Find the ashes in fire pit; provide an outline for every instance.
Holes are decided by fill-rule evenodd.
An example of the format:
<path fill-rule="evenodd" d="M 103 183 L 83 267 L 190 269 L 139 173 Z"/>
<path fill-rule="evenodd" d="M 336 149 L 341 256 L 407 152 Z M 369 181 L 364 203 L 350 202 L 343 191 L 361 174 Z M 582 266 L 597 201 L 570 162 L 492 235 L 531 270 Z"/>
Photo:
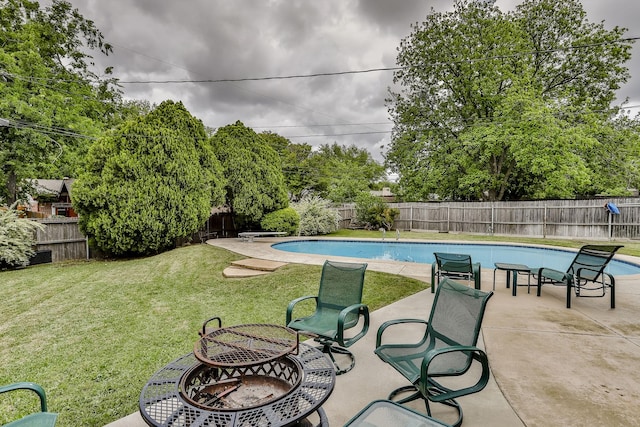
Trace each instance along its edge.
<path fill-rule="evenodd" d="M 180 391 L 184 398 L 200 408 L 212 410 L 234 410 L 251 408 L 261 406 L 272 402 L 284 396 L 299 385 L 301 377 L 301 367 L 295 358 L 287 356 L 274 361 L 270 361 L 257 365 L 230 367 L 221 368 L 203 364 L 197 364 L 183 375 L 180 384 Z"/>

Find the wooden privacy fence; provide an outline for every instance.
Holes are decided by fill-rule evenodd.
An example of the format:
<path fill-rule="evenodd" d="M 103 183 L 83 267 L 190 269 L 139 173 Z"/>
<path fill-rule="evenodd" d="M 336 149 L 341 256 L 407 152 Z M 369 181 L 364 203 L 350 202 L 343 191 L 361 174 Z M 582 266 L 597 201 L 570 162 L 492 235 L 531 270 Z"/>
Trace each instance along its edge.
<path fill-rule="evenodd" d="M 398 208 L 400 214 L 396 219 L 392 228 L 400 230 L 413 230 L 527 236 L 536 237 L 578 238 L 596 240 L 619 239 L 640 239 L 640 198 L 610 198 L 587 200 L 559 200 L 516 202 L 445 202 L 423 203 L 389 203 L 390 207 Z M 37 250 L 51 250 L 52 262 L 74 259 L 88 259 L 90 255 L 87 239 L 80 231 L 77 218 L 52 218 L 36 220 L 46 225 L 44 230 L 37 231 Z M 355 219 L 356 215 L 355 205 L 344 205 L 338 208 L 341 215 L 341 228 L 349 228 Z M 618 207 L 620 214 L 612 214 L 604 207 L 609 201 Z"/>
<path fill-rule="evenodd" d="M 508 235 L 516 235 L 534 237 L 578 238 L 599 240 L 618 239 L 640 239 L 640 198 L 608 198 L 587 200 L 556 200 L 505 202 L 445 202 L 423 203 L 389 203 L 389 206 L 399 210 L 400 214 L 394 222 L 392 229 Z M 355 221 L 355 205 L 345 205 L 338 208 L 342 218 L 341 227 L 347 228 Z M 608 203 L 612 203 L 618 207 L 620 214 L 612 214 L 604 207 Z"/>
<path fill-rule="evenodd" d="M 51 250 L 51 261 L 55 262 L 72 259 L 89 259 L 89 251 L 87 239 L 81 232 L 78 225 L 78 217 L 75 218 L 61 218 L 39 219 L 37 221 L 45 225 L 44 230 L 37 230 L 37 250 Z"/>

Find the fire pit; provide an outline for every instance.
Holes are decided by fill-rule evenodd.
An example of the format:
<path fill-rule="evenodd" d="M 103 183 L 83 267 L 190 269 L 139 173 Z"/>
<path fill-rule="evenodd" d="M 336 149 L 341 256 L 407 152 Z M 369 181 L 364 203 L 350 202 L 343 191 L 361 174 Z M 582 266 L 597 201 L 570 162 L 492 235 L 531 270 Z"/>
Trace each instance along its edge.
<path fill-rule="evenodd" d="M 335 373 L 332 363 L 316 348 L 299 343 L 297 333 L 291 329 L 275 325 L 250 324 L 216 329 L 206 334 L 195 344 L 194 351 L 175 360 L 153 375 L 143 389 L 140 398 L 140 413 L 150 426 L 274 426 L 311 425 L 304 419 L 317 411 L 321 426 L 326 424 L 326 417 L 320 407 L 332 392 L 335 381 Z"/>

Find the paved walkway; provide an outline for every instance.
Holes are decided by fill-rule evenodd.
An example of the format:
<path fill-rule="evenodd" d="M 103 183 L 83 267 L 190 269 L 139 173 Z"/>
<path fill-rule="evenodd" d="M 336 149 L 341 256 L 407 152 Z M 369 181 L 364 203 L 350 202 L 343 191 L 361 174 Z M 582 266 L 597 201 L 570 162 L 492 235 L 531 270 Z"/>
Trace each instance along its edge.
<path fill-rule="evenodd" d="M 516 298 L 505 288 L 504 273 L 499 271 L 495 294 L 489 302 L 482 329 L 481 344 L 487 351 L 493 375 L 487 388 L 479 393 L 459 399 L 464 412 L 464 427 L 485 426 L 507 427 L 560 425 L 573 426 L 633 426 L 640 425 L 640 296 L 640 277 L 630 276 L 617 278 L 616 310 L 609 309 L 609 298 L 574 298 L 572 308 L 566 310 L 564 287 L 544 286 L 540 298 L 520 287 Z M 376 311 L 371 316 L 371 329 L 366 336 L 350 348 L 356 356 L 356 367 L 351 372 L 338 377 L 333 394 L 323 406 L 332 426 L 340 426 L 372 400 L 383 398 L 394 388 L 405 384 L 402 377 L 373 354 L 376 328 L 386 320 L 404 317 L 428 317 L 433 294 L 426 290 Z M 259 238 L 252 242 L 243 242 L 238 239 L 214 239 L 207 243 L 253 258 L 277 261 L 321 265 L 329 257 L 284 252 L 272 249 L 270 244 L 284 239 Z M 426 281 L 430 279 L 430 265 L 387 261 L 367 260 L 369 270 L 400 274 Z M 138 413 L 109 424 L 109 427 L 141 427 L 145 425 Z M 434 405 L 434 416 L 451 421 L 452 411 Z M 492 268 L 484 270 L 482 288 L 486 290 L 492 287 Z M 616 258 L 632 258 L 616 254 Z M 348 258 L 330 257 L 337 260 Z"/>

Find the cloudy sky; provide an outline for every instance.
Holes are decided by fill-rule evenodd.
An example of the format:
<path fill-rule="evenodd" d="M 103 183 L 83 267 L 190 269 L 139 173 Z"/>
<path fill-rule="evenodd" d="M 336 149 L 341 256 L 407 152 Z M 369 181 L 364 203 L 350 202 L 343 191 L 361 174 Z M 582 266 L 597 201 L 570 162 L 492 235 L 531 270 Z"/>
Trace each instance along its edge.
<path fill-rule="evenodd" d="M 157 103 L 167 99 L 182 101 L 190 112 L 214 129 L 239 120 L 259 132 L 269 130 L 287 137 L 296 143 L 356 145 L 368 149 L 375 159 L 381 160 L 392 127 L 384 101 L 392 81 L 392 72 L 386 71 L 309 78 L 234 82 L 160 83 L 175 80 L 209 80 L 301 75 L 394 67 L 399 41 L 408 35 L 411 23 L 422 22 L 432 7 L 437 11 L 451 10 L 451 0 L 76 0 L 69 0 L 86 18 L 92 20 L 114 47 L 114 54 L 96 59 L 99 66 L 114 66 L 114 76 L 125 82 L 147 82 L 143 83 L 123 83 L 125 98 L 144 99 Z M 606 28 L 617 26 L 628 28 L 627 37 L 640 36 L 640 0 L 582 0 L 590 22 L 604 21 Z M 640 45 L 635 45 L 630 66 L 632 77 L 619 93 L 619 99 L 629 98 L 629 105 L 640 105 Z M 504 11 L 512 9 L 521 0 L 498 0 L 496 4 Z"/>

